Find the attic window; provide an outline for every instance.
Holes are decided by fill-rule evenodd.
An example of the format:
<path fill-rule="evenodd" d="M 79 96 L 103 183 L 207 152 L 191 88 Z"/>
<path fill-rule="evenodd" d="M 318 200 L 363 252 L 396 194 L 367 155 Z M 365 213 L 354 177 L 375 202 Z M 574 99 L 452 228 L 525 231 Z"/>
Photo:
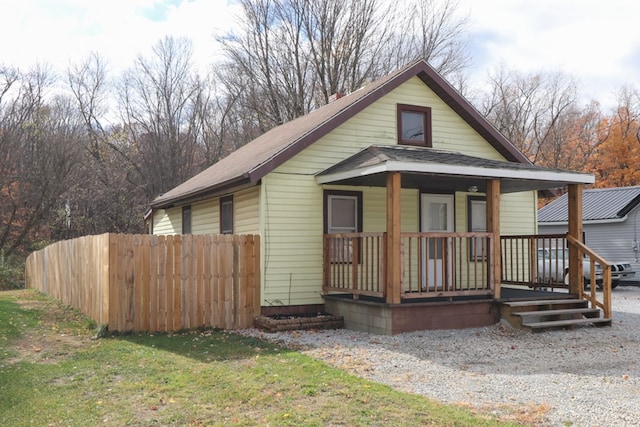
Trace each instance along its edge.
<path fill-rule="evenodd" d="M 432 147 L 431 116 L 431 108 L 404 104 L 397 104 L 397 111 L 398 144 L 407 145 L 423 146 Z"/>

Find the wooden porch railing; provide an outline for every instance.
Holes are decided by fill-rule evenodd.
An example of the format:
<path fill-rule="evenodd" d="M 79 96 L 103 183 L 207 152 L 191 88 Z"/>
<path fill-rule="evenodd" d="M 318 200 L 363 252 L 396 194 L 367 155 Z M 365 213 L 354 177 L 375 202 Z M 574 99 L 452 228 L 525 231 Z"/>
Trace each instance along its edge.
<path fill-rule="evenodd" d="M 548 288 L 566 288 L 564 281 L 564 271 L 568 266 L 568 254 L 566 253 L 567 243 L 565 234 L 557 234 L 553 235 L 525 235 L 501 236 L 502 275 L 501 282 L 507 284 L 526 285 L 533 288 L 543 287 Z"/>
<path fill-rule="evenodd" d="M 501 281 L 505 284 L 523 285 L 533 288 L 562 288 L 567 289 L 569 281 L 568 277 L 569 261 L 568 249 L 571 244 L 578 248 L 581 259 L 586 256 L 585 260 L 588 264 L 590 273 L 589 280 L 595 286 L 590 286 L 590 291 L 587 295 L 583 290 L 585 278 L 582 273 L 579 277 L 579 297 L 589 300 L 592 308 L 598 307 L 603 310 L 605 319 L 611 317 L 611 264 L 573 237 L 566 234 L 556 234 L 552 235 L 523 235 L 501 236 L 502 276 Z M 595 284 L 601 281 L 603 287 L 602 302 L 598 301 Z M 600 266 L 601 270 L 596 268 L 596 263 Z M 603 271 L 600 278 L 598 271 Z"/>
<path fill-rule="evenodd" d="M 385 233 L 381 232 L 374 233 L 355 233 L 325 234 L 323 248 L 323 292 L 341 292 L 353 294 L 356 298 L 361 295 L 367 295 L 379 297 L 384 297 L 384 283 L 386 275 L 386 256 Z"/>
<path fill-rule="evenodd" d="M 611 273 L 611 264 L 594 252 L 580 241 L 571 235 L 567 235 L 567 240 L 569 244 L 575 246 L 584 254 L 588 257 L 590 263 L 591 283 L 595 283 L 595 262 L 599 263 L 602 268 L 603 276 L 602 301 L 598 301 L 596 291 L 596 286 L 591 286 L 588 294 L 584 292 L 583 277 L 580 277 L 579 297 L 589 301 L 591 308 L 599 308 L 603 310 L 604 318 L 612 318 L 612 313 L 611 294 L 612 290 Z"/>
<path fill-rule="evenodd" d="M 489 264 L 493 256 L 490 233 L 475 232 L 473 233 L 402 233 L 402 270 L 401 297 L 405 299 L 470 295 L 485 295 L 493 293 Z M 345 233 L 324 235 L 324 280 L 323 289 L 325 293 L 334 292 L 351 293 L 355 298 L 364 295 L 385 298 L 386 285 L 386 233 Z"/>
<path fill-rule="evenodd" d="M 408 299 L 412 298 L 439 297 L 473 295 L 485 295 L 493 293 L 490 277 L 489 260 L 493 257 L 491 241 L 492 237 L 491 233 L 477 232 L 467 233 L 402 233 L 402 255 L 403 263 L 402 286 L 402 298 Z"/>

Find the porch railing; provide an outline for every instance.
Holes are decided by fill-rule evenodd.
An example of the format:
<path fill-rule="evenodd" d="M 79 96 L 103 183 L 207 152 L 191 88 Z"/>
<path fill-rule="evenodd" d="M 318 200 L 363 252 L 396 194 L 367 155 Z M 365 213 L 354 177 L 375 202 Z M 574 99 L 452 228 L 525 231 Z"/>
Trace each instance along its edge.
<path fill-rule="evenodd" d="M 534 288 L 567 288 L 564 278 L 565 270 L 568 266 L 568 255 L 566 235 L 562 234 L 552 235 L 525 235 L 501 236 L 502 275 L 501 282 L 507 284 L 524 285 Z"/>
<path fill-rule="evenodd" d="M 401 297 L 405 299 L 470 295 L 483 295 L 492 294 L 490 261 L 493 257 L 491 241 L 493 237 L 490 233 L 474 232 L 472 233 L 402 233 L 401 258 L 402 265 L 401 286 Z M 385 297 L 386 285 L 386 233 L 345 233 L 324 235 L 324 293 L 340 292 L 353 294 L 356 299 L 361 295 Z"/>
<path fill-rule="evenodd" d="M 402 233 L 402 257 L 403 263 L 402 286 L 402 299 L 417 298 L 492 294 L 489 263 L 493 256 L 491 241 L 492 237 L 491 233 L 475 232 L 467 233 Z"/>
<path fill-rule="evenodd" d="M 606 318 L 611 318 L 611 264 L 578 240 L 566 234 L 554 234 L 552 235 L 525 235 L 501 236 L 502 276 L 501 280 L 503 284 L 523 285 L 533 288 L 552 288 L 567 289 L 569 285 L 569 247 L 573 246 L 577 248 L 583 263 L 581 270 L 590 272 L 587 278 L 592 285 L 588 293 L 584 293 L 585 274 L 578 275 L 579 291 L 578 296 L 588 300 L 593 308 L 598 307 L 602 309 Z M 598 300 L 595 283 L 602 283 L 602 301 Z"/>
<path fill-rule="evenodd" d="M 374 233 L 355 233 L 325 234 L 323 247 L 324 279 L 323 289 L 324 293 L 333 292 L 341 292 L 350 293 L 357 297 L 361 295 L 367 295 L 379 297 L 384 296 L 386 269 L 385 232 L 376 232 Z"/>

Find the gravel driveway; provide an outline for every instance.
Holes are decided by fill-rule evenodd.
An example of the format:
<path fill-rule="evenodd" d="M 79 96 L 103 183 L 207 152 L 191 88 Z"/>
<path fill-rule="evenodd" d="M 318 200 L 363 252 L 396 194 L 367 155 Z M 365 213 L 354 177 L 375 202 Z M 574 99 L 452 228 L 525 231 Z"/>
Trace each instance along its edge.
<path fill-rule="evenodd" d="M 613 290 L 613 327 L 589 327 L 532 334 L 498 325 L 475 329 L 413 332 L 394 336 L 384 336 L 346 330 L 316 331 L 298 331 L 285 333 L 263 334 L 255 330 L 244 330 L 245 334 L 283 342 L 287 345 L 303 349 L 304 353 L 366 378 L 443 402 L 460 404 L 512 419 L 534 421 L 537 426 L 640 426 L 640 286 L 621 286 Z"/>

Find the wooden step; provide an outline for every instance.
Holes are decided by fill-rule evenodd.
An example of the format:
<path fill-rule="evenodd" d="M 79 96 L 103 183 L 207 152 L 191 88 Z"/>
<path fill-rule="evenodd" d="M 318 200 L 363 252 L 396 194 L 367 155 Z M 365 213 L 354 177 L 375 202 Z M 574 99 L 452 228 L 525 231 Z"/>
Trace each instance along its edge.
<path fill-rule="evenodd" d="M 589 301 L 575 298 L 577 299 L 546 300 L 517 301 L 505 302 L 501 304 L 511 307 L 525 307 L 539 305 L 545 305 L 549 306 L 566 304 L 571 305 L 583 305 Z"/>
<path fill-rule="evenodd" d="M 585 308 L 575 308 L 573 309 L 564 309 L 542 310 L 515 312 L 512 313 L 513 315 L 523 317 L 544 317 L 570 315 L 575 315 L 579 314 L 591 318 L 596 317 L 600 317 L 601 312 L 599 309 Z"/>
<path fill-rule="evenodd" d="M 605 319 L 600 317 L 602 313 L 600 309 L 588 307 L 588 301 L 580 299 L 560 299 L 558 300 L 540 300 L 522 301 L 502 302 L 500 311 L 502 318 L 514 327 L 535 332 L 547 330 L 569 328 L 588 324 L 599 326 L 611 325 L 611 319 Z"/>
<path fill-rule="evenodd" d="M 583 318 L 581 319 L 572 319 L 553 321 L 548 321 L 527 323 L 523 323 L 523 327 L 530 328 L 533 332 L 537 332 L 550 329 L 567 328 L 584 325 L 591 324 L 598 326 L 611 326 L 611 319 L 603 318 Z"/>

